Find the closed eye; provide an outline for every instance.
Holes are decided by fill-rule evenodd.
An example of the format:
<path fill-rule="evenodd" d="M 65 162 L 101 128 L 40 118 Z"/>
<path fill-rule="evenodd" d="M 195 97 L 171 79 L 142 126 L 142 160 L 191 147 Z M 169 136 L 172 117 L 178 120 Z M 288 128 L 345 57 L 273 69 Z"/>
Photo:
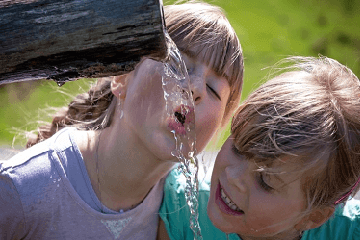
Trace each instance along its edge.
<path fill-rule="evenodd" d="M 210 85 L 206 84 L 207 88 L 221 101 L 221 97 L 219 95 Z"/>
<path fill-rule="evenodd" d="M 266 183 L 264 179 L 264 174 L 266 174 L 262 172 L 258 172 L 257 176 L 256 176 L 258 184 L 259 184 L 261 188 L 268 192 L 272 192 L 274 189 L 274 188 L 270 186 Z M 234 144 L 231 147 L 232 150 L 236 155 L 244 157 L 243 153 L 240 152 L 239 149 L 238 150 Z"/>
<path fill-rule="evenodd" d="M 264 173 L 260 172 L 258 178 L 258 182 L 259 184 L 265 191 L 270 192 L 275 189 L 273 188 L 266 183 L 264 179 Z"/>

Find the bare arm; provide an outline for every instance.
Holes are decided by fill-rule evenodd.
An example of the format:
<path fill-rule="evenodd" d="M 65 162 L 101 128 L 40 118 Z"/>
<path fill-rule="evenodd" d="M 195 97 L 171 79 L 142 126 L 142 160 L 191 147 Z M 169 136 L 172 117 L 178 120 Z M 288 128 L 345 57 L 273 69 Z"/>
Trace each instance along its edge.
<path fill-rule="evenodd" d="M 161 218 L 159 220 L 158 229 L 157 236 L 157 240 L 170 240 L 170 239 L 167 232 L 165 225 Z"/>

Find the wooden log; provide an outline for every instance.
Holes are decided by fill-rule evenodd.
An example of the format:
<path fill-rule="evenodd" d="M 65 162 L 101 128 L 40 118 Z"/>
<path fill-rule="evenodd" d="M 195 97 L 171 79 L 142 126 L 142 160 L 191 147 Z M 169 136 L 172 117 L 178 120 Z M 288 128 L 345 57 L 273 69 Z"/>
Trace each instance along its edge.
<path fill-rule="evenodd" d="M 42 79 L 55 79 L 59 85 L 67 81 L 86 77 L 91 78 L 118 75 L 131 71 L 140 60 L 142 56 L 148 56 L 157 60 L 162 60 L 166 58 L 168 53 L 164 32 L 165 27 L 162 0 L 34 0 L 2 0 L 0 4 L 0 84 L 4 83 Z"/>

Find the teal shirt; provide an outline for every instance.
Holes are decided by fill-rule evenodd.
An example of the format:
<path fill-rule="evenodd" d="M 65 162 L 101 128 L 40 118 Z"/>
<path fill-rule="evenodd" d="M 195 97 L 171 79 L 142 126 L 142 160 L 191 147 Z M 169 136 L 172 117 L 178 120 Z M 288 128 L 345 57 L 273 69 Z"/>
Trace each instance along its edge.
<path fill-rule="evenodd" d="M 305 231 L 301 240 L 360 240 L 360 201 L 358 200 L 352 199 L 346 202 L 345 207 L 343 203 L 337 207 L 335 212 L 333 216 L 324 224 L 318 228 Z"/>
<path fill-rule="evenodd" d="M 171 240 L 193 240 L 194 236 L 189 224 L 190 214 L 185 198 L 184 194 L 186 182 L 182 174 L 176 168 L 168 174 L 164 188 L 164 195 L 163 202 L 160 208 L 160 216 L 165 224 L 168 233 Z M 318 228 L 305 231 L 301 240 L 360 240 L 360 201 L 356 200 L 350 200 L 344 205 L 339 206 L 333 216 L 325 224 Z M 207 212 L 207 204 L 209 196 L 210 188 L 208 183 L 203 182 L 199 184 L 199 223 L 201 228 L 201 232 L 204 240 L 214 239 L 218 240 L 222 239 L 226 240 L 226 234 L 214 226 L 208 217 Z M 228 240 L 242 240 L 239 236 L 235 234 L 229 234 Z"/>

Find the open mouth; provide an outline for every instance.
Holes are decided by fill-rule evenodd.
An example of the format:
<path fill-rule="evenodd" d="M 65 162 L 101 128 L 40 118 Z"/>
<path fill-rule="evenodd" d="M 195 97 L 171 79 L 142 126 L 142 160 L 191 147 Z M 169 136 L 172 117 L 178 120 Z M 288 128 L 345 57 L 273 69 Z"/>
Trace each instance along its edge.
<path fill-rule="evenodd" d="M 194 108 L 190 106 L 182 104 L 180 106 L 175 109 L 174 115 L 177 122 L 184 126 L 184 124 L 188 124 L 194 121 Z"/>
<path fill-rule="evenodd" d="M 173 117 L 169 120 L 169 124 L 168 125 L 171 131 L 173 131 L 178 134 L 181 135 L 185 135 L 186 133 L 186 126 L 194 122 L 194 111 L 193 107 L 192 107 L 182 104 L 175 109 Z"/>
<path fill-rule="evenodd" d="M 216 192 L 216 200 L 215 200 L 221 211 L 222 211 L 227 214 L 238 216 L 243 215 L 244 213 L 228 196 L 219 183 Z"/>
<path fill-rule="evenodd" d="M 181 113 L 177 111 L 174 113 L 174 114 L 179 123 L 182 123 L 180 124 L 184 125 L 186 119 L 186 115 Z"/>
<path fill-rule="evenodd" d="M 230 198 L 226 195 L 223 189 L 221 187 L 221 197 L 222 199 L 227 205 L 229 207 L 233 210 L 240 212 L 242 212 L 242 211 L 236 204 L 232 202 Z"/>

